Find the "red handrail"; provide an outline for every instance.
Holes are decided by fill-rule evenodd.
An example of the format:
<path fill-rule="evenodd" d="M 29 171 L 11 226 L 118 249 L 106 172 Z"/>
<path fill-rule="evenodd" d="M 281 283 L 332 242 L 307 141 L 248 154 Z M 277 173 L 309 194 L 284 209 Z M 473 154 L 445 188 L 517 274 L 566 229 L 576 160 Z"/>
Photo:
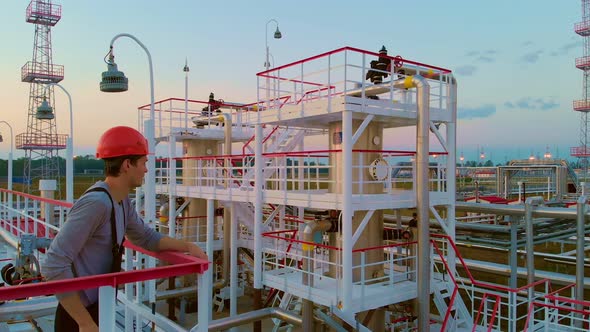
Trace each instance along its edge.
<path fill-rule="evenodd" d="M 197 273 L 202 274 L 207 270 L 210 262 L 191 256 L 175 252 L 163 252 L 155 253 L 136 246 L 125 240 L 125 246 L 135 250 L 166 261 L 173 265 L 114 273 L 45 282 L 0 288 L 0 300 L 9 300 L 18 298 L 48 295 L 59 293 L 89 289 L 105 286 L 110 286 L 115 287 L 118 285 L 129 283 Z"/>
<path fill-rule="evenodd" d="M 317 59 L 328 56 L 338 53 L 346 51 L 350 51 L 379 57 L 387 58 L 391 60 L 396 60 L 396 57 L 387 55 L 383 55 L 378 53 L 347 46 L 330 51 L 326 52 L 300 60 L 257 73 L 256 76 L 264 76 L 269 73 L 280 70 Z M 430 65 L 410 60 L 404 58 L 403 60 L 404 62 L 427 68 L 438 70 L 444 73 L 444 74 L 451 73 L 451 70 L 440 67 Z"/>
<path fill-rule="evenodd" d="M 4 192 L 6 193 L 15 195 L 20 196 L 31 199 L 41 202 L 57 206 L 60 206 L 66 208 L 70 208 L 74 205 L 73 204 L 68 202 L 57 200 L 45 198 L 38 196 L 33 195 L 12 190 L 8 190 L 6 189 L 0 188 L 0 192 Z"/>

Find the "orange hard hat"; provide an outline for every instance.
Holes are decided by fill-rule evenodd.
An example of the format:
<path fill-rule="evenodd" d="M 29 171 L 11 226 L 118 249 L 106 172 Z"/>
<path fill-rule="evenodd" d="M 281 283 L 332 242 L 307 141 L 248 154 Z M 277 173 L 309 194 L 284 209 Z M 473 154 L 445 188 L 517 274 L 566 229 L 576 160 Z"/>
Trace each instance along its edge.
<path fill-rule="evenodd" d="M 138 131 L 130 127 L 124 126 L 118 126 L 109 129 L 100 137 L 97 148 L 96 157 L 101 159 L 112 158 L 121 156 L 136 155 L 148 155 L 148 144 L 146 138 Z"/>

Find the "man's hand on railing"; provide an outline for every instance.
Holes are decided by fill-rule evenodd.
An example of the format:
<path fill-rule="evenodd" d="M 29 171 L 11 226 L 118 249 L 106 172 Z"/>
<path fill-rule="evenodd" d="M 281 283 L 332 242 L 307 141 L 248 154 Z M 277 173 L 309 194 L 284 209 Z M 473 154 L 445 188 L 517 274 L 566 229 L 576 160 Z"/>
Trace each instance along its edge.
<path fill-rule="evenodd" d="M 207 254 L 203 251 L 200 247 L 193 243 L 188 243 L 188 253 L 192 256 L 206 260 L 208 260 Z"/>
<path fill-rule="evenodd" d="M 204 251 L 200 248 L 194 243 L 182 240 L 176 239 L 166 236 L 165 236 L 160 239 L 158 249 L 161 251 L 169 250 L 183 252 L 188 252 L 192 256 L 203 259 L 208 260 L 208 258 Z"/>

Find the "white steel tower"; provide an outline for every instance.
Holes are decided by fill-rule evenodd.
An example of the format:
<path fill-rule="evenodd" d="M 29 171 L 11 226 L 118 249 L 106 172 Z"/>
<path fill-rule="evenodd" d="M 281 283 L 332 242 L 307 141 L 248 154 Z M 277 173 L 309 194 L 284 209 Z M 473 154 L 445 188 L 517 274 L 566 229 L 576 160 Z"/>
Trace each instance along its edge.
<path fill-rule="evenodd" d="M 32 61 L 27 62 L 21 69 L 21 78 L 22 82 L 30 83 L 30 91 L 26 132 L 16 136 L 16 147 L 25 151 L 24 176 L 25 191 L 29 192 L 36 179 L 55 179 L 59 187 L 59 167 L 58 150 L 66 148 L 66 135 L 57 134 L 55 114 L 53 110 L 54 100 L 54 91 L 53 86 L 47 86 L 48 83 L 57 83 L 64 79 L 64 66 L 53 64 L 52 55 L 51 28 L 61 19 L 61 5 L 53 4 L 51 0 L 32 0 L 26 10 L 26 21 L 35 25 L 35 32 Z"/>
<path fill-rule="evenodd" d="M 573 110 L 580 112 L 580 145 L 576 147 L 571 147 L 571 155 L 579 158 L 584 173 L 579 177 L 580 181 L 586 181 L 588 170 L 588 157 L 590 157 L 588 130 L 588 113 L 590 110 L 590 26 L 590 0 L 582 0 L 582 22 L 575 24 L 574 29 L 576 33 L 584 38 L 584 47 L 583 56 L 576 59 L 576 67 L 583 71 L 583 84 L 582 99 L 573 101 Z"/>

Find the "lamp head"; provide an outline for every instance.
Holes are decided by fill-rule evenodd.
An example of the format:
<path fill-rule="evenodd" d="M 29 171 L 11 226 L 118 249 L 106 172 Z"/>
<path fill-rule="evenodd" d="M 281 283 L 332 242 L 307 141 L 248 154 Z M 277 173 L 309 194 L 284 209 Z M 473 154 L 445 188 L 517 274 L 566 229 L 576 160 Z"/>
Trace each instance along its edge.
<path fill-rule="evenodd" d="M 53 109 L 48 103 L 45 97 L 44 98 L 41 104 L 37 109 L 36 116 L 37 119 L 42 120 L 50 120 L 54 119 Z"/>
<path fill-rule="evenodd" d="M 183 68 L 183 72 L 189 72 L 190 70 L 188 65 L 188 61 L 189 60 L 185 59 L 185 66 Z"/>
<path fill-rule="evenodd" d="M 282 35 L 279 29 L 278 24 L 275 32 L 274 35 L 275 40 L 276 39 L 281 39 L 282 37 Z"/>
<path fill-rule="evenodd" d="M 111 53 L 107 62 L 107 71 L 102 73 L 102 79 L 100 83 L 100 90 L 103 92 L 123 92 L 128 90 L 128 80 L 124 73 L 118 70 L 117 64 L 114 61 L 114 57 Z"/>

